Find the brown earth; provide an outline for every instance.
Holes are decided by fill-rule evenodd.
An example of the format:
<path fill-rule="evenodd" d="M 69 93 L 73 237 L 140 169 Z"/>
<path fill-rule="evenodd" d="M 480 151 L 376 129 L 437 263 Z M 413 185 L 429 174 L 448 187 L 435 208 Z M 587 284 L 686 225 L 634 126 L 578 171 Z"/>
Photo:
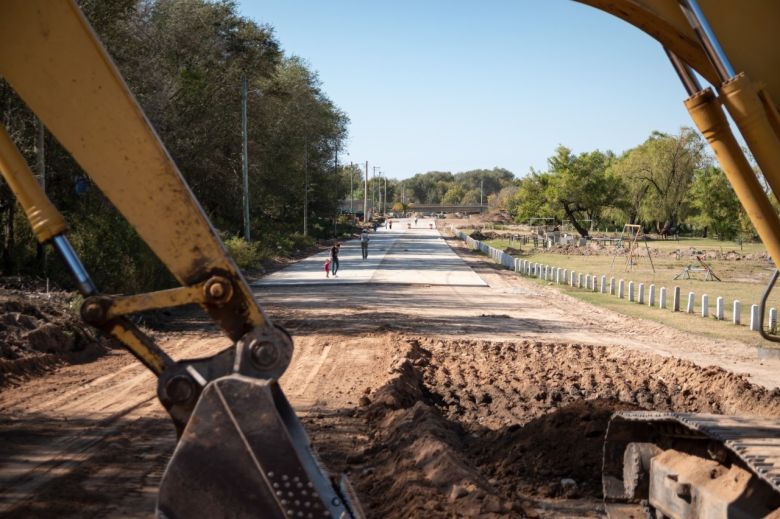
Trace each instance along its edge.
<path fill-rule="evenodd" d="M 369 517 L 601 517 L 599 474 L 603 430 L 612 411 L 637 408 L 780 416 L 779 360 L 768 359 L 757 365 L 755 351 L 739 342 L 704 338 L 597 308 L 503 271 L 452 240 L 451 244 L 490 287 L 364 285 L 359 287 L 266 287 L 256 292 L 271 317 L 291 330 L 296 346 L 292 364 L 280 382 L 329 469 L 349 474 Z M 174 429 L 156 398 L 154 377 L 122 350 L 110 350 L 92 362 L 59 366 L 54 371 L 0 390 L 0 515 L 11 517 L 151 517 L 162 471 L 175 443 Z M 194 358 L 216 353 L 229 344 L 196 313 L 181 311 L 170 314 L 184 325 L 165 324 L 155 336 L 174 358 Z"/>
<path fill-rule="evenodd" d="M 88 362 L 107 352 L 112 343 L 96 336 L 95 332 L 83 323 L 72 306 L 74 294 L 60 291 L 41 292 L 7 287 L 20 285 L 5 279 L 0 282 L 0 387 L 19 384 L 30 376 L 44 372 L 64 363 Z"/>

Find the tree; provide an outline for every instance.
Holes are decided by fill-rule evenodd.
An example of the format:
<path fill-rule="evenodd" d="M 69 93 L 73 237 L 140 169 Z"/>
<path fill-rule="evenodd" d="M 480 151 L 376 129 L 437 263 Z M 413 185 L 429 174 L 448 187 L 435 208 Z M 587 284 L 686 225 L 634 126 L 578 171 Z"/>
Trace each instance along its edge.
<path fill-rule="evenodd" d="M 734 191 L 724 173 L 717 167 L 711 166 L 697 171 L 690 189 L 690 195 L 691 205 L 698 213 L 691 218 L 692 222 L 704 228 L 706 237 L 707 230 L 711 229 L 717 235 L 719 240 L 733 239 L 738 235 L 741 229 L 741 215 L 743 211 Z"/>
<path fill-rule="evenodd" d="M 588 227 L 581 221 L 586 219 L 596 222 L 605 208 L 622 204 L 621 196 L 623 188 L 620 181 L 609 173 L 609 165 L 615 158 L 611 152 L 603 153 L 598 150 L 574 155 L 567 147 L 559 146 L 556 150 L 556 154 L 549 158 L 550 176 L 545 195 L 548 201 L 559 208 L 581 236 L 587 237 L 589 232 Z"/>
<path fill-rule="evenodd" d="M 245 77 L 249 86 L 248 119 L 250 202 L 252 235 L 262 242 L 257 246 L 273 251 L 302 226 L 304 177 L 309 176 L 309 208 L 312 216 L 331 218 L 349 186 L 336 170 L 335 156 L 347 137 L 347 118 L 323 92 L 318 77 L 303 59 L 284 55 L 271 27 L 260 25 L 239 15 L 236 2 L 227 0 L 80 0 L 80 5 L 204 209 L 217 228 L 230 236 L 242 230 L 241 131 L 241 80 Z M 85 174 L 53 138 L 46 137 L 47 194 L 71 223 L 71 241 L 98 285 L 106 291 L 134 291 L 160 288 L 171 281 L 170 275 L 97 189 L 91 189 Z M 29 263 L 24 255 L 33 242 L 26 224 L 17 226 L 13 200 L 0 185 L 0 219 L 7 273 Z M 27 160 L 33 162 L 36 120 L 0 79 L 0 117 Z M 67 283 L 67 275 L 50 270 L 49 274 L 58 281 Z M 74 184 L 88 186 L 75 196 Z M 49 269 L 56 269 L 56 262 L 49 262 Z"/>
<path fill-rule="evenodd" d="M 628 152 L 620 158 L 612 169 L 612 173 L 621 178 L 627 188 L 628 212 L 631 221 L 642 220 L 649 223 L 654 223 L 657 230 L 663 233 L 667 232 L 686 217 L 690 209 L 686 196 L 696 171 L 707 165 L 708 159 L 705 153 L 705 144 L 697 132 L 690 128 L 681 128 L 679 135 L 670 135 L 654 131 L 644 143 Z"/>
<path fill-rule="evenodd" d="M 531 218 L 542 217 L 557 217 L 556 211 L 551 206 L 547 197 L 547 189 L 551 179 L 549 173 L 532 170 L 527 176 L 519 180 L 519 185 L 515 193 L 510 200 L 508 208 L 515 222 L 520 223 L 527 223 Z"/>
<path fill-rule="evenodd" d="M 456 183 L 452 184 L 444 195 L 441 202 L 444 204 L 460 204 L 465 194 L 465 192 L 462 185 Z"/>

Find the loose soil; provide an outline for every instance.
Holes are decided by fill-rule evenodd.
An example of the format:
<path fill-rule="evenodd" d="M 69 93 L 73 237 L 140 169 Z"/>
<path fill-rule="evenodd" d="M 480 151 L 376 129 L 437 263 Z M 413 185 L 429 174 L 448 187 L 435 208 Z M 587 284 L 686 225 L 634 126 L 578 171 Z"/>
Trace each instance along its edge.
<path fill-rule="evenodd" d="M 257 296 L 273 320 L 286 326 L 296 340 L 292 364 L 279 383 L 303 421 L 318 452 L 331 471 L 348 474 L 369 517 L 602 517 L 599 477 L 602 438 L 610 414 L 626 408 L 780 416 L 779 360 L 756 365 L 755 351 L 735 341 L 711 340 L 591 306 L 506 272 L 456 243 L 450 243 L 490 287 L 367 286 L 277 287 L 258 289 Z M 0 392 L 0 517 L 152 517 L 159 478 L 176 441 L 172 424 L 156 399 L 154 377 L 122 350 L 109 349 L 90 363 L 60 364 L 51 372 L 6 386 Z M 176 359 L 213 355 L 229 344 L 197 314 L 185 309 L 171 314 L 182 325 L 159 325 L 156 335 L 162 347 Z"/>
<path fill-rule="evenodd" d="M 105 353 L 111 346 L 111 342 L 97 337 L 96 333 L 82 322 L 73 306 L 74 294 L 59 291 L 45 292 L 6 288 L 10 283 L 0 283 L 0 387 L 19 384 L 30 376 L 42 373 L 64 363 L 75 363 L 88 362 Z"/>
<path fill-rule="evenodd" d="M 534 342 L 438 341 L 428 338 L 398 338 L 391 368 L 392 378 L 364 400 L 369 441 L 350 468 L 364 503 L 375 517 L 582 517 L 600 514 L 602 442 L 609 418 L 615 411 L 640 409 L 777 416 L 780 409 L 780 393 L 752 385 L 743 378 L 716 368 L 703 369 L 683 360 L 642 355 L 590 345 Z"/>

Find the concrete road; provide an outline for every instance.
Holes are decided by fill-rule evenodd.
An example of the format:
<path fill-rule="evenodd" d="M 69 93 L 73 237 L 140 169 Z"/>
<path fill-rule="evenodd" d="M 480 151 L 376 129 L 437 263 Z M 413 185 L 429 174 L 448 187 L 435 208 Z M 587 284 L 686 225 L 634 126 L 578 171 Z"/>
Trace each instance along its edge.
<path fill-rule="evenodd" d="M 336 277 L 326 278 L 323 264 L 330 253 L 325 252 L 312 256 L 253 283 L 254 287 L 296 285 L 373 283 L 466 286 L 486 286 L 488 285 L 449 247 L 436 228 L 434 219 L 421 219 L 415 224 L 413 219 L 393 219 L 393 229 L 382 227 L 370 234 L 368 259 L 362 259 L 360 240 L 343 241 L 339 255 L 340 267 Z"/>

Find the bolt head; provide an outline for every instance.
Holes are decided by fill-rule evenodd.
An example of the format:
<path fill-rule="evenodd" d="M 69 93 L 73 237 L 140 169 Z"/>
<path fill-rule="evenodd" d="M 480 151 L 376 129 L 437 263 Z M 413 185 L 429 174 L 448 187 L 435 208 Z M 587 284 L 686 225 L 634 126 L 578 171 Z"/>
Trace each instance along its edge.
<path fill-rule="evenodd" d="M 189 377 L 182 375 L 177 375 L 170 379 L 165 386 L 166 393 L 172 402 L 178 404 L 185 402 L 191 399 L 195 392 L 194 382 Z"/>
<path fill-rule="evenodd" d="M 91 323 L 101 323 L 105 318 L 105 312 L 102 305 L 95 301 L 90 301 L 85 304 L 82 308 L 82 317 L 86 322 Z"/>
<path fill-rule="evenodd" d="M 253 341 L 250 345 L 250 354 L 252 362 L 258 369 L 268 369 L 274 366 L 278 362 L 280 355 L 279 350 L 275 344 L 269 341 Z"/>
<path fill-rule="evenodd" d="M 222 283 L 216 283 L 210 284 L 209 289 L 209 294 L 212 298 L 217 299 L 221 298 L 225 293 L 225 288 Z"/>

